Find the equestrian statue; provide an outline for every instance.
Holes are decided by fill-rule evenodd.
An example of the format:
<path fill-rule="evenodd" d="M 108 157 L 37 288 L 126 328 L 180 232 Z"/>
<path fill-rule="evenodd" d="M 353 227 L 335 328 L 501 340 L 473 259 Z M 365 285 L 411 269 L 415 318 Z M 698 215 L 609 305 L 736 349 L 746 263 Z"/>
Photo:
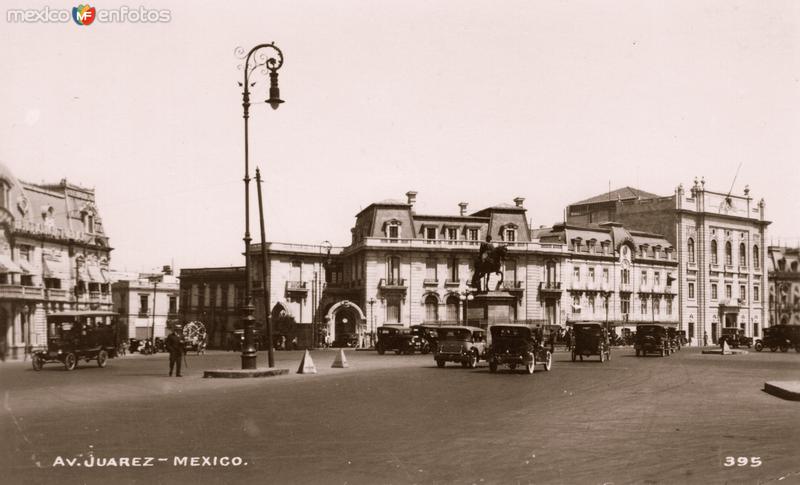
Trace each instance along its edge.
<path fill-rule="evenodd" d="M 493 244 L 491 236 L 487 236 L 485 242 L 480 244 L 479 254 L 474 263 L 474 270 L 470 286 L 474 288 L 478 291 L 489 291 L 488 286 L 488 282 L 490 274 L 497 274 L 501 277 L 498 286 L 503 284 L 502 264 L 507 254 L 508 250 L 507 246 L 503 245 L 497 246 Z"/>

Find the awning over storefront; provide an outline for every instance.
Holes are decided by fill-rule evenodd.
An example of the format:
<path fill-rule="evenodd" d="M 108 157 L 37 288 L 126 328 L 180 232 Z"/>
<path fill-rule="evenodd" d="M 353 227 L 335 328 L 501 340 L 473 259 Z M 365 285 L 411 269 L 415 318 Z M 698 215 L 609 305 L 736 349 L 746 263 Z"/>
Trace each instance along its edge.
<path fill-rule="evenodd" d="M 70 279 L 69 273 L 67 272 L 58 271 L 58 268 L 55 268 L 55 263 L 44 259 L 43 264 L 43 273 L 45 278 L 66 279 Z"/>
<path fill-rule="evenodd" d="M 5 273 L 23 273 L 22 269 L 14 262 L 11 259 L 8 255 L 0 255 L 0 272 Z"/>
<path fill-rule="evenodd" d="M 24 274 L 35 274 L 36 272 L 35 268 L 31 265 L 31 263 L 21 258 L 18 262 L 19 266 Z"/>
<path fill-rule="evenodd" d="M 101 271 L 100 267 L 96 266 L 88 266 L 88 271 L 89 277 L 91 282 L 98 283 L 106 283 L 107 281 Z"/>

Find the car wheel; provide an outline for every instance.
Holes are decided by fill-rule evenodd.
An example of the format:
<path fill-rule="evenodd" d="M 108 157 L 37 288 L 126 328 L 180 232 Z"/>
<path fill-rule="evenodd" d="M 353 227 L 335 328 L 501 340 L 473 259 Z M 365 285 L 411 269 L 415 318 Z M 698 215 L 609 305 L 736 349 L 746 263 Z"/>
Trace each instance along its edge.
<path fill-rule="evenodd" d="M 552 354 L 550 351 L 546 351 L 546 357 L 545 361 L 544 366 L 545 371 L 550 371 L 552 367 Z"/>
<path fill-rule="evenodd" d="M 77 359 L 75 354 L 73 353 L 67 353 L 64 359 L 64 363 L 66 371 L 71 371 L 75 369 L 77 366 Z"/>
<path fill-rule="evenodd" d="M 761 352 L 763 349 L 763 345 L 761 342 L 757 342 L 755 345 L 755 349 L 757 352 Z"/>
<path fill-rule="evenodd" d="M 476 368 L 479 359 L 477 353 L 473 351 L 474 352 L 471 352 L 468 358 L 469 359 L 467 365 L 468 368 Z"/>
<path fill-rule="evenodd" d="M 383 355 L 385 354 L 385 350 L 381 344 L 377 344 L 376 349 L 379 355 Z"/>
<path fill-rule="evenodd" d="M 492 361 L 489 362 L 489 368 L 490 372 L 494 373 L 497 371 L 498 365 L 496 362 L 492 360 Z"/>
<path fill-rule="evenodd" d="M 98 353 L 97 360 L 98 367 L 103 368 L 106 366 L 108 358 L 108 353 L 104 350 L 102 350 Z"/>
<path fill-rule="evenodd" d="M 789 346 L 785 344 L 780 346 L 780 351 L 784 353 L 787 352 L 788 352 Z"/>
<path fill-rule="evenodd" d="M 39 355 L 38 354 L 33 356 L 32 363 L 33 369 L 36 371 L 40 371 L 43 367 L 44 363 L 44 359 Z"/>
<path fill-rule="evenodd" d="M 526 364 L 526 370 L 528 374 L 533 374 L 535 365 L 534 362 L 530 362 Z"/>
<path fill-rule="evenodd" d="M 439 368 L 444 368 L 446 364 L 446 361 L 439 359 L 441 360 L 436 360 L 436 363 Z"/>

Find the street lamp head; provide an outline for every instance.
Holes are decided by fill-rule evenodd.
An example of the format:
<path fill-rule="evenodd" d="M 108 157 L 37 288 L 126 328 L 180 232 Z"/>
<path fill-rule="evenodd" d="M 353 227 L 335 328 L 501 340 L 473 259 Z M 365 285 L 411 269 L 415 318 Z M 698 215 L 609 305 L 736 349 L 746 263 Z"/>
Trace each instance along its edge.
<path fill-rule="evenodd" d="M 270 74 L 270 80 L 269 97 L 266 101 L 274 110 L 278 109 L 278 108 L 284 101 L 280 99 L 280 92 L 278 84 L 278 72 L 275 70 L 271 70 L 269 76 Z"/>

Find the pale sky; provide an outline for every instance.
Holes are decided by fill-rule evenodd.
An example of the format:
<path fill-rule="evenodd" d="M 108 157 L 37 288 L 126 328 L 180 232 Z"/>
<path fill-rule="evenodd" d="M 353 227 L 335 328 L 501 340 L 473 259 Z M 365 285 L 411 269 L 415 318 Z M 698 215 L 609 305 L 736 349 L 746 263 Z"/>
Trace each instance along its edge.
<path fill-rule="evenodd" d="M 274 41 L 286 55 L 279 82 L 284 103 L 277 112 L 262 103 L 251 107 L 251 166 L 263 169 L 268 241 L 348 244 L 355 213 L 372 202 L 418 190 L 418 212 L 456 214 L 461 200 L 473 211 L 522 196 L 534 227 L 558 222 L 566 204 L 626 185 L 669 196 L 680 182 L 689 188 L 695 176 L 704 176 L 710 190 L 741 194 L 746 183 L 755 199 L 765 197 L 772 241 L 800 245 L 800 3 L 793 1 L 449 1 L 383 1 L 133 2 L 150 9 L 171 9 L 170 24 L 7 24 L 7 8 L 71 8 L 78 3 L 12 0 L 3 2 L 0 24 L 0 158 L 21 180 L 56 182 L 63 178 L 96 189 L 98 207 L 113 247 L 112 268 L 147 271 L 172 262 L 178 267 L 243 265 L 243 131 L 240 80 L 234 49 Z M 254 101 L 267 98 L 266 78 L 255 76 Z M 254 183 L 251 234 L 259 239 Z M 93 6 L 106 9 L 125 4 L 107 1 Z"/>

